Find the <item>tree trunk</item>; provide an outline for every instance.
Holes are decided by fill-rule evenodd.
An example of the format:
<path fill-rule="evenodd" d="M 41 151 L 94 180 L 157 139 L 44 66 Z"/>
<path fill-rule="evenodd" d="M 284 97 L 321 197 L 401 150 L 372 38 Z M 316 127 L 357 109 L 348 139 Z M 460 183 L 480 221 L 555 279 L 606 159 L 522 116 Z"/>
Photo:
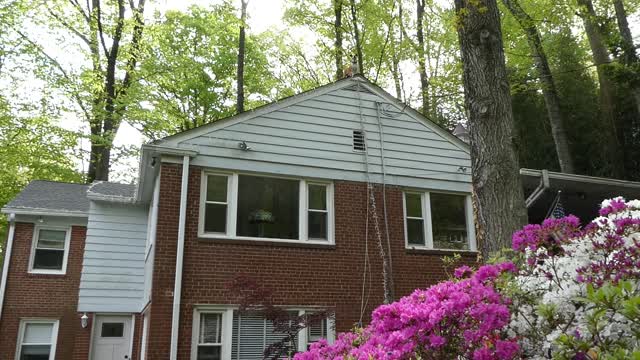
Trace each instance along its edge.
<path fill-rule="evenodd" d="M 358 68 L 357 71 L 354 71 L 354 75 L 357 73 L 364 74 L 363 59 L 363 54 L 360 31 L 358 25 L 358 20 L 355 0 L 350 0 L 351 15 L 353 26 L 354 35 L 356 46 L 356 52 Z"/>
<path fill-rule="evenodd" d="M 245 39 L 246 11 L 248 0 L 241 0 L 241 19 L 238 48 L 237 69 L 237 101 L 236 108 L 238 114 L 244 112 L 244 74 L 245 52 Z"/>
<path fill-rule="evenodd" d="M 564 121 L 560 106 L 560 102 L 556 87 L 544 49 L 542 45 L 540 34 L 533 20 L 522 8 L 517 0 L 502 0 L 503 4 L 508 8 L 510 12 L 516 19 L 525 32 L 529 46 L 531 50 L 542 87 L 542 90 L 548 115 L 560 167 L 562 172 L 567 173 L 573 173 L 575 172 L 564 126 Z"/>
<path fill-rule="evenodd" d="M 417 44 L 418 66 L 421 87 L 422 107 L 422 113 L 427 116 L 429 112 L 429 80 L 426 72 L 425 51 L 425 46 L 423 26 L 425 4 L 425 0 L 416 0 L 416 34 L 418 45 Z"/>
<path fill-rule="evenodd" d="M 604 142 L 603 150 L 605 157 L 611 165 L 611 176 L 618 178 L 622 178 L 624 174 L 624 166 L 623 157 L 620 148 L 620 137 L 617 130 L 620 125 L 616 122 L 614 91 L 612 83 L 605 69 L 610 62 L 609 54 L 604 42 L 604 38 L 602 33 L 596 20 L 596 14 L 591 0 L 577 0 L 579 6 L 584 7 L 582 16 L 586 33 L 592 52 L 592 58 L 597 70 L 600 92 L 599 96 L 600 100 L 600 108 L 603 124 L 603 144 Z"/>
<path fill-rule="evenodd" d="M 335 17 L 334 24 L 335 40 L 334 44 L 336 73 L 335 78 L 337 80 L 341 79 L 344 75 L 343 74 L 344 70 L 343 65 L 343 50 L 342 27 L 342 18 L 343 0 L 334 0 L 333 4 Z"/>
<path fill-rule="evenodd" d="M 510 247 L 512 234 L 526 222 L 527 216 L 514 141 L 514 124 L 511 104 L 510 89 L 506 71 L 500 24 L 500 17 L 496 0 L 455 0 L 455 8 L 459 21 L 457 30 L 460 43 L 466 106 L 469 113 L 469 125 L 472 167 L 472 179 L 474 202 L 477 212 L 476 222 L 478 247 L 485 259 L 495 252 L 505 247 Z"/>
<path fill-rule="evenodd" d="M 637 56 L 632 34 L 630 30 L 624 5 L 623 0 L 613 0 L 616 16 L 616 18 L 622 42 L 623 56 L 623 61 L 625 65 L 632 67 L 637 64 L 639 60 Z M 637 110 L 637 115 L 640 116 L 640 85 L 636 79 L 631 85 L 632 90 Z"/>

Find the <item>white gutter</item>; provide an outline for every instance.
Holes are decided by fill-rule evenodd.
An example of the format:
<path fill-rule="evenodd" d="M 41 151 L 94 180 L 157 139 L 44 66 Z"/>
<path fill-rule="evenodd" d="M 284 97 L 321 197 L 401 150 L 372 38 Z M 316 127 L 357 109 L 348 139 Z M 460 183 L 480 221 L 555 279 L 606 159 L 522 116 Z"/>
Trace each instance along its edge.
<path fill-rule="evenodd" d="M 8 218 L 9 222 L 9 228 L 3 266 L 2 273 L 2 277 L 0 281 L 0 322 L 2 318 L 2 314 L 3 306 L 8 274 L 13 242 L 14 238 L 15 228 L 15 214 L 9 214 Z"/>
<path fill-rule="evenodd" d="M 69 217 L 88 217 L 88 212 L 76 211 L 56 210 L 48 209 L 26 208 L 21 208 L 5 207 L 0 210 L 1 213 L 19 215 L 44 216 Z"/>
<path fill-rule="evenodd" d="M 184 155 L 183 159 L 181 192 L 178 234 L 176 260 L 176 266 L 174 288 L 174 294 L 172 318 L 171 338 L 170 349 L 170 360 L 177 360 L 178 342 L 180 314 L 182 277 L 183 267 L 184 242 L 185 232 L 188 182 L 189 174 L 189 165 L 190 155 Z"/>

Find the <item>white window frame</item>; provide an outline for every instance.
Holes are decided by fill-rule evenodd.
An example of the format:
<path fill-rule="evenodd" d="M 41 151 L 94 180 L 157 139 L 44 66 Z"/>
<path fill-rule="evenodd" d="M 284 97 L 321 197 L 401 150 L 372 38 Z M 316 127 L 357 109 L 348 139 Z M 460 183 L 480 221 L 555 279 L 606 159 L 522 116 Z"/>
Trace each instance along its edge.
<path fill-rule="evenodd" d="M 192 326 L 192 333 L 191 360 L 196 360 L 199 341 L 200 322 L 201 314 L 206 314 L 211 313 L 222 314 L 222 342 L 221 359 L 226 360 L 231 359 L 232 355 L 233 318 L 234 312 L 239 310 L 236 306 L 214 305 L 199 305 L 194 308 Z M 336 338 L 335 327 L 335 318 L 332 316 L 327 319 L 327 340 L 329 344 L 333 344 Z M 307 351 L 307 328 L 303 328 L 298 335 L 298 351 L 303 352 Z M 284 306 L 285 309 L 291 311 L 297 311 L 299 316 L 304 315 L 307 311 L 312 312 L 317 311 L 317 309 L 306 307 Z"/>
<path fill-rule="evenodd" d="M 54 360 L 55 358 L 57 343 L 59 324 L 59 319 L 28 318 L 26 319 L 21 319 L 19 325 L 18 340 L 16 344 L 16 350 L 15 359 L 18 360 L 20 359 L 23 344 L 24 336 L 25 331 L 27 324 L 52 324 L 51 344 L 38 344 L 28 344 L 31 345 L 51 345 L 49 360 Z"/>
<path fill-rule="evenodd" d="M 402 195 L 403 203 L 403 220 L 404 226 L 405 248 L 411 249 L 437 250 L 455 252 L 473 252 L 477 251 L 477 247 L 475 235 L 475 226 L 473 218 L 473 209 L 471 195 L 464 193 L 459 193 L 443 191 L 435 191 L 405 190 Z M 469 244 L 469 249 L 462 250 L 460 249 L 438 248 L 434 248 L 433 243 L 433 233 L 430 196 L 431 193 L 456 195 L 465 197 L 465 222 Z M 421 199 L 423 226 L 423 231 L 425 239 L 425 245 L 410 244 L 408 240 L 406 194 L 419 194 Z"/>
<path fill-rule="evenodd" d="M 192 337 L 191 360 L 196 360 L 197 357 L 200 333 L 200 322 L 202 314 L 222 314 L 222 329 L 221 327 L 222 334 L 221 339 L 222 343 L 221 350 L 221 359 L 230 359 L 232 352 L 231 346 L 232 342 L 233 314 L 234 309 L 230 307 L 214 306 L 203 306 L 194 308 L 192 326 Z"/>
<path fill-rule="evenodd" d="M 334 186 L 333 182 L 327 181 L 260 174 L 246 173 L 234 173 L 202 170 L 201 178 L 198 235 L 200 238 L 223 239 L 229 239 L 304 244 L 333 245 L 335 240 L 334 197 Z M 298 212 L 299 218 L 299 239 L 288 239 L 238 236 L 236 233 L 238 188 L 239 176 L 241 175 L 291 180 L 295 180 L 299 182 L 299 208 Z M 227 213 L 226 232 L 222 233 L 204 232 L 204 226 L 206 203 L 207 176 L 227 176 Z M 308 185 L 320 185 L 326 187 L 327 207 L 327 239 L 309 239 L 308 234 Z"/>
<path fill-rule="evenodd" d="M 29 273 L 38 274 L 65 275 L 66 273 L 70 243 L 71 234 L 72 230 L 71 227 L 42 226 L 35 226 L 34 228 L 29 265 Z M 63 259 L 62 266 L 61 270 L 43 269 L 38 269 L 34 268 L 35 255 L 40 231 L 42 230 L 65 231 L 65 238 Z"/>

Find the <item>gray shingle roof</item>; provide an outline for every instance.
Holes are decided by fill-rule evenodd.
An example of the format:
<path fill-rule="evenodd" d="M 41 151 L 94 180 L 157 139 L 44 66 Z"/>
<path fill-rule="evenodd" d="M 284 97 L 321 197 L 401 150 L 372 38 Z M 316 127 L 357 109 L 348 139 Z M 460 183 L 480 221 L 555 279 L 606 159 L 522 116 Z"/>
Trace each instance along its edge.
<path fill-rule="evenodd" d="M 34 180 L 27 185 L 12 201 L 5 205 L 5 209 L 17 209 L 37 211 L 58 211 L 69 212 L 88 213 L 89 209 L 89 201 L 86 196 L 86 192 L 89 186 L 84 184 L 63 183 L 50 181 Z"/>
<path fill-rule="evenodd" d="M 98 181 L 100 182 L 95 182 L 89 187 L 88 192 L 90 197 L 93 195 L 109 197 L 120 198 L 131 198 L 135 196 L 136 192 L 136 184 L 126 184 Z"/>

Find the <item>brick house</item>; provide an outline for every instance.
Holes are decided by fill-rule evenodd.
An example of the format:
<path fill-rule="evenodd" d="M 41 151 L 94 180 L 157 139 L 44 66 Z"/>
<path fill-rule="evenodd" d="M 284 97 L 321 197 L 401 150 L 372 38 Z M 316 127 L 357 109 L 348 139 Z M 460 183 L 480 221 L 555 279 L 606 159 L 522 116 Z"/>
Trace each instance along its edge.
<path fill-rule="evenodd" d="M 332 342 L 337 332 L 349 330 L 383 301 L 382 262 L 379 253 L 379 241 L 390 253 L 394 294 L 397 298 L 444 278 L 442 257 L 457 252 L 470 262 L 476 259 L 470 192 L 470 157 L 467 145 L 362 77 L 355 76 L 210 124 L 171 136 L 142 147 L 138 185 L 98 182 L 88 185 L 33 181 L 2 210 L 10 220 L 0 294 L 0 359 L 208 359 L 241 360 L 262 359 L 263 348 L 282 337 L 272 332 L 272 324 L 256 314 L 240 313 L 226 294 L 226 284 L 239 274 L 250 276 L 274 291 L 276 303 L 298 315 L 329 308 L 335 315 L 300 332 L 293 347 L 300 351 L 323 336 Z"/>

